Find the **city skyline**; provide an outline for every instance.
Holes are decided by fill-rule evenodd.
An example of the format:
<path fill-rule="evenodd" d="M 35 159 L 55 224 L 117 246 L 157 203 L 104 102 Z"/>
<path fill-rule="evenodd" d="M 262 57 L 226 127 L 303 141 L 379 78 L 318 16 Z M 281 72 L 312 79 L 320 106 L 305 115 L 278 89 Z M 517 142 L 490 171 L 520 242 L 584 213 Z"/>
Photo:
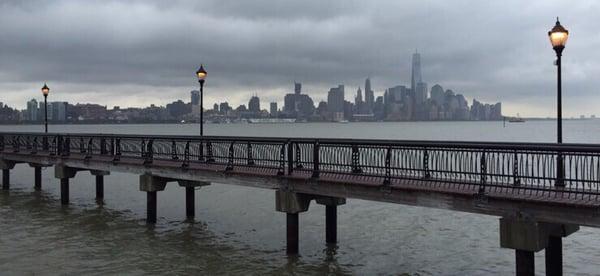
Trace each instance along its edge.
<path fill-rule="evenodd" d="M 486 102 L 502 100 L 506 114 L 545 117 L 554 115 L 554 53 L 548 44 L 546 32 L 557 14 L 573 32 L 564 60 L 564 116 L 593 113 L 600 101 L 599 82 L 595 77 L 600 71 L 595 50 L 600 43 L 596 38 L 594 20 L 587 11 L 598 8 L 599 2 L 579 1 L 566 9 L 559 1 L 483 3 L 431 1 L 397 2 L 331 1 L 326 4 L 316 1 L 273 3 L 254 1 L 233 6 L 217 1 L 177 1 L 167 5 L 157 1 L 97 2 L 83 3 L 65 0 L 51 2 L 4 2 L 0 11 L 0 34 L 5 38 L 1 42 L 0 91 L 4 103 L 21 108 L 38 90 L 45 80 L 54 88 L 51 98 L 58 101 L 95 102 L 107 105 L 146 106 L 153 102 L 167 102 L 184 97 L 195 85 L 194 72 L 202 62 L 211 73 L 206 84 L 206 102 L 245 102 L 248 91 L 259 91 L 262 98 L 269 102 L 288 90 L 288 84 L 294 80 L 302 82 L 306 91 L 315 91 L 314 98 L 324 99 L 329 88 L 336 83 L 343 83 L 354 90 L 363 84 L 364 76 L 370 76 L 376 91 L 395 85 L 399 75 L 407 77 L 402 82 L 410 82 L 409 54 L 417 48 L 423 55 L 423 75 L 455 90 Z M 29 18 L 43 19 L 44 24 L 35 24 Z M 510 44 L 501 34 L 511 34 Z"/>

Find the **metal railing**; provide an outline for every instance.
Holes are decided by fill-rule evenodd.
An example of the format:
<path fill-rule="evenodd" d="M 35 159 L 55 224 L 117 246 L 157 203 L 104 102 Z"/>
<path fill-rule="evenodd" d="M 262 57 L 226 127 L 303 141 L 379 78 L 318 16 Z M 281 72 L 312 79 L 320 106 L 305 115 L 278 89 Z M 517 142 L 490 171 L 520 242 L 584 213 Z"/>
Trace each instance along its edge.
<path fill-rule="evenodd" d="M 76 134 L 0 133 L 0 151 L 30 154 L 45 154 L 53 156 L 79 156 L 85 159 L 108 155 L 115 163 L 125 158 L 141 159 L 147 165 L 166 160 L 177 163 L 186 168 L 196 165 L 210 165 L 221 166 L 227 171 L 255 169 L 260 170 L 262 175 L 305 177 L 327 180 L 352 179 L 386 187 L 400 184 L 402 179 L 421 180 L 410 182 L 414 184 L 443 183 L 453 189 L 471 189 L 479 193 L 520 193 L 524 191 L 533 196 L 555 196 L 596 200 L 600 194 L 600 145 L 588 144 L 516 143 L 376 140 L 290 138 L 167 136 Z M 564 174 L 557 174 L 558 158 L 563 159 Z"/>

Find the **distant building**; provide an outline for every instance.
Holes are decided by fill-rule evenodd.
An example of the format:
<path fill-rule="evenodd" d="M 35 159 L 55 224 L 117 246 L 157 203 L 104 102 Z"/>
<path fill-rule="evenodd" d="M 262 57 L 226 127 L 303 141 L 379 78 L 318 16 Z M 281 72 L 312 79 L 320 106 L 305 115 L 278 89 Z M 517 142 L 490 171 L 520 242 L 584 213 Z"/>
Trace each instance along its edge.
<path fill-rule="evenodd" d="M 270 105 L 270 113 L 271 117 L 277 117 L 278 115 L 278 109 L 277 102 L 271 102 Z"/>
<path fill-rule="evenodd" d="M 301 94 L 301 89 L 302 87 L 301 83 L 298 83 L 294 82 L 294 94 L 298 95 Z"/>
<path fill-rule="evenodd" d="M 191 105 L 199 105 L 200 103 L 200 92 L 197 90 L 193 90 L 190 92 L 191 96 Z"/>
<path fill-rule="evenodd" d="M 39 112 L 38 104 L 37 100 L 33 99 L 28 102 L 27 101 L 26 120 L 31 121 L 38 121 L 39 117 L 40 119 Z"/>
<path fill-rule="evenodd" d="M 412 56 L 411 78 L 411 88 L 414 92 L 416 90 L 417 86 L 418 83 L 422 82 L 421 69 L 421 57 L 419 53 L 415 52 Z"/>
<path fill-rule="evenodd" d="M 365 81 L 365 103 L 368 113 L 372 113 L 373 109 L 374 101 L 375 101 L 374 92 L 371 87 L 371 83 L 370 78 L 367 78 Z"/>
<path fill-rule="evenodd" d="M 444 92 L 443 87 L 438 84 L 437 84 L 431 87 L 431 89 L 430 96 L 433 101 L 434 102 L 439 106 L 445 105 L 444 104 Z"/>
<path fill-rule="evenodd" d="M 339 118 L 343 118 L 345 101 L 344 100 L 344 85 L 340 85 L 337 87 L 331 88 L 328 93 L 328 97 L 327 102 L 328 110 L 332 117 L 332 120 L 337 121 L 342 120 Z"/>
<path fill-rule="evenodd" d="M 260 101 L 259 97 L 256 96 L 252 96 L 250 100 L 249 99 L 248 110 L 251 112 L 255 113 L 259 113 L 260 111 Z"/>

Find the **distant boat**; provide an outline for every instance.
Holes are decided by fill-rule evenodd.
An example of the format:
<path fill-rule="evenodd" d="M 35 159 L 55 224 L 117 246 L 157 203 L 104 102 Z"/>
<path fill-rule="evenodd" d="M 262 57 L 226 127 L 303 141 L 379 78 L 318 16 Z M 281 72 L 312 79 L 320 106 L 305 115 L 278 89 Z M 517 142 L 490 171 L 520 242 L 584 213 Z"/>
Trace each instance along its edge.
<path fill-rule="evenodd" d="M 526 121 L 520 117 L 518 113 L 517 116 L 518 117 L 512 117 L 507 121 L 510 123 L 522 123 Z"/>

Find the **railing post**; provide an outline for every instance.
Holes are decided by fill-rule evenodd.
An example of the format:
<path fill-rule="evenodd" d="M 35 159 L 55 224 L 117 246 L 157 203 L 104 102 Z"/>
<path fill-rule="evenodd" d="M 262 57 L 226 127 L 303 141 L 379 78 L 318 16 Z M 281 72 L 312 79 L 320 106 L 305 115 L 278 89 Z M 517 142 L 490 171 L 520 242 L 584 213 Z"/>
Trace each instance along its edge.
<path fill-rule="evenodd" d="M 487 151 L 483 150 L 481 155 L 480 162 L 480 170 L 481 176 L 480 181 L 479 194 L 484 194 L 485 192 L 485 185 L 487 181 L 487 167 L 486 156 L 486 152 Z"/>
<path fill-rule="evenodd" d="M 286 143 L 285 143 L 281 145 L 280 151 L 279 162 L 279 166 L 277 175 L 284 175 L 285 173 L 285 153 Z"/>
<path fill-rule="evenodd" d="M 359 148 L 358 146 L 354 144 L 352 147 L 351 159 L 352 163 L 352 173 L 359 174 L 360 174 L 363 172 L 361 168 L 360 167 L 360 153 Z"/>
<path fill-rule="evenodd" d="M 146 142 L 144 138 L 142 138 L 141 143 L 141 147 L 140 145 L 141 151 L 141 156 L 139 157 L 146 159 L 147 155 L 146 148 L 147 150 L 146 143 Z"/>
<path fill-rule="evenodd" d="M 514 151 L 513 170 L 513 185 L 516 186 L 520 186 L 521 183 L 519 175 L 519 167 L 518 154 L 516 150 Z"/>
<path fill-rule="evenodd" d="M 175 140 L 172 140 L 171 151 L 172 158 L 173 160 L 177 160 L 179 159 L 177 151 L 177 145 Z"/>
<path fill-rule="evenodd" d="M 225 169 L 227 171 L 233 170 L 234 154 L 234 143 L 236 143 L 232 141 L 229 147 L 228 158 L 228 163 Z"/>
<path fill-rule="evenodd" d="M 144 162 L 144 164 L 151 164 L 153 161 L 153 153 L 154 155 L 153 146 L 153 139 L 150 139 L 147 144 L 146 147 L 146 152 Z"/>
<path fill-rule="evenodd" d="M 93 138 L 90 138 L 88 142 L 87 149 L 87 153 L 85 157 L 85 159 L 89 159 L 92 158 L 93 150 Z"/>
<path fill-rule="evenodd" d="M 37 135 L 33 140 L 33 144 L 31 150 L 31 154 L 37 154 L 38 150 L 37 139 Z"/>
<path fill-rule="evenodd" d="M 120 161 L 121 155 L 121 140 L 120 138 L 116 138 L 114 144 L 115 148 L 115 152 L 114 156 L 113 161 Z"/>
<path fill-rule="evenodd" d="M 190 155 L 190 141 L 187 141 L 186 144 L 184 151 L 184 160 L 182 164 L 182 167 L 185 168 L 189 167 Z"/>
<path fill-rule="evenodd" d="M 20 136 L 14 136 L 13 141 L 13 151 L 17 153 L 18 152 L 20 151 Z"/>
<path fill-rule="evenodd" d="M 86 152 L 85 149 L 84 142 L 84 138 L 82 137 L 80 137 L 80 153 L 84 153 Z"/>
<path fill-rule="evenodd" d="M 391 157 L 392 147 L 390 146 L 389 145 L 386 152 L 385 161 L 385 178 L 383 184 L 385 186 L 389 186 L 391 183 Z"/>
<path fill-rule="evenodd" d="M 64 138 L 61 145 L 62 149 L 61 152 L 61 156 L 69 156 L 70 154 L 70 137 L 68 136 L 65 137 L 67 138 Z"/>
<path fill-rule="evenodd" d="M 291 175 L 293 172 L 294 163 L 294 149 L 293 144 L 292 142 L 288 140 L 287 145 L 288 153 L 287 151 L 288 157 L 287 167 L 288 171 L 288 175 Z"/>
<path fill-rule="evenodd" d="M 56 136 L 55 135 L 52 139 L 51 149 L 50 150 L 50 154 L 51 156 L 56 155 L 58 155 L 59 151 L 58 146 L 58 137 Z"/>
<path fill-rule="evenodd" d="M 314 142 L 313 149 L 313 169 L 312 178 L 318 178 L 320 174 L 320 162 L 319 157 L 320 147 L 319 140 L 317 140 Z"/>
<path fill-rule="evenodd" d="M 255 163 L 253 157 L 252 149 L 252 145 L 250 141 L 248 141 L 247 144 L 247 165 L 251 166 L 255 165 Z"/>
<path fill-rule="evenodd" d="M 301 150 L 298 142 L 296 142 L 295 145 L 296 156 L 295 161 L 296 159 L 296 165 L 295 165 L 297 169 L 302 169 L 303 167 L 302 163 L 301 162 Z M 290 164 L 291 166 L 291 163 Z"/>
<path fill-rule="evenodd" d="M 103 155 L 107 154 L 106 145 L 106 140 L 103 136 L 100 141 L 100 154 Z"/>
<path fill-rule="evenodd" d="M 198 146 L 198 161 L 204 161 L 204 147 L 203 145 L 204 141 L 202 140 L 200 140 L 200 142 Z"/>
<path fill-rule="evenodd" d="M 564 163 L 564 159 L 563 155 L 561 151 L 557 151 L 557 159 L 556 178 L 555 187 L 559 188 L 563 188 L 565 187 L 564 176 L 565 170 Z"/>
<path fill-rule="evenodd" d="M 423 167 L 423 178 L 425 179 L 429 179 L 431 176 L 429 168 L 429 153 L 427 148 L 425 147 L 423 150 L 423 161 L 422 159 Z"/>
<path fill-rule="evenodd" d="M 0 151 L 4 151 L 5 149 L 5 145 L 4 138 L 5 138 L 2 134 L 0 137 Z"/>
<path fill-rule="evenodd" d="M 213 163 L 215 161 L 213 157 L 212 145 L 210 141 L 208 141 L 206 146 L 207 148 L 207 157 L 206 162 L 209 163 Z"/>

